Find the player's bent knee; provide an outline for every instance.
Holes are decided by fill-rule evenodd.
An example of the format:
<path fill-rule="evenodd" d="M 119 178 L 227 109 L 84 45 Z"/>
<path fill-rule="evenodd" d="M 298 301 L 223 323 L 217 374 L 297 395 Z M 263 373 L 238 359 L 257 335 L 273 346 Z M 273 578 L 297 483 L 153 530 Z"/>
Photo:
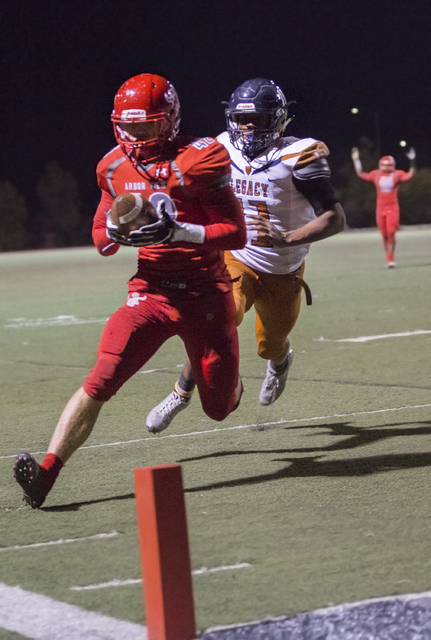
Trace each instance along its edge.
<path fill-rule="evenodd" d="M 106 358 L 99 358 L 96 364 L 87 377 L 83 385 L 84 391 L 92 398 L 103 402 L 107 402 L 115 395 L 125 381 L 115 375 L 116 369 L 118 363 L 114 360 Z"/>
<path fill-rule="evenodd" d="M 201 398 L 202 407 L 206 415 L 211 419 L 219 422 L 224 420 L 236 407 L 236 399 L 233 395 L 228 404 L 227 402 L 222 402 L 214 403 L 214 399 L 206 402 Z"/>
<path fill-rule="evenodd" d="M 209 418 L 213 420 L 218 422 L 222 421 L 231 413 L 232 409 L 231 407 L 227 408 L 223 407 L 214 407 L 206 408 L 202 405 L 205 413 Z"/>
<path fill-rule="evenodd" d="M 211 419 L 218 422 L 222 421 L 229 416 L 232 412 L 236 410 L 239 405 L 243 390 L 243 386 L 241 380 L 239 380 L 240 389 L 235 390 L 234 395 L 230 399 L 229 403 L 224 402 L 223 404 L 219 403 L 215 404 L 213 400 L 206 402 L 201 398 L 202 407 L 206 415 Z"/>

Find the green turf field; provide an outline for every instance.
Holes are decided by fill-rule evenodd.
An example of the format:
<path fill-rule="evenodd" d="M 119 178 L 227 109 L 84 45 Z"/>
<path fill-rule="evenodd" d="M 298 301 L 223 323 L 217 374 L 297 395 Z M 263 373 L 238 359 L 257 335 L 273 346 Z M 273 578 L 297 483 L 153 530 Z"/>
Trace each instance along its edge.
<path fill-rule="evenodd" d="M 140 578 L 132 468 L 165 463 L 181 463 L 183 469 L 193 569 L 226 567 L 246 562 L 249 566 L 193 576 L 198 628 L 249 621 L 374 597 L 431 590 L 430 542 L 431 510 L 428 493 L 431 476 L 431 233 L 429 229 L 405 229 L 398 234 L 397 269 L 386 270 L 378 231 L 347 232 L 312 246 L 304 276 L 313 291 L 313 307 L 304 307 L 291 337 L 295 356 L 285 393 L 272 407 L 261 407 L 257 400 L 266 365 L 255 353 L 253 310 L 240 328 L 241 366 L 245 389 L 241 407 L 222 423 L 211 422 L 202 412 L 198 397 L 160 437 L 147 434 L 144 424 L 146 413 L 171 390 L 185 357 L 181 341 L 172 340 L 105 406 L 90 440 L 69 461 L 41 511 L 22 506 L 20 489 L 12 479 L 13 456 L 22 451 L 32 451 L 40 462 L 60 412 L 94 362 L 96 347 L 105 319 L 125 301 L 127 278 L 135 272 L 135 250 L 124 249 L 107 260 L 90 248 L 0 255 L 1 431 L 0 464 L 0 582 L 130 621 L 145 622 L 140 584 L 89 590 L 72 590 L 76 587 Z M 20 548 L 25 545 L 83 538 L 73 543 Z"/>

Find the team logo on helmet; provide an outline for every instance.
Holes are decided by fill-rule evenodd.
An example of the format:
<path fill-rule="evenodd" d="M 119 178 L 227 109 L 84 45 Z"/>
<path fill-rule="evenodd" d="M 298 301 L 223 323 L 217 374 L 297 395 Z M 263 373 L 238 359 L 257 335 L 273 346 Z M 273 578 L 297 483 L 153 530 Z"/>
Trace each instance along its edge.
<path fill-rule="evenodd" d="M 176 96 L 176 92 L 173 86 L 171 85 L 170 84 L 168 89 L 164 94 L 164 96 L 167 102 L 171 104 L 173 104 L 175 102 Z"/>

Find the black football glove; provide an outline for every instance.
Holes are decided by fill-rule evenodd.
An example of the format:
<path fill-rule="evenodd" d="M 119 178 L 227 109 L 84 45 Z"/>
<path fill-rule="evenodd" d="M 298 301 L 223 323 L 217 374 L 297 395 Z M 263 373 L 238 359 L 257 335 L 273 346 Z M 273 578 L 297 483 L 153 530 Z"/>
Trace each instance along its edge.
<path fill-rule="evenodd" d="M 155 222 L 147 225 L 143 225 L 140 229 L 131 231 L 127 237 L 119 233 L 118 228 L 113 222 L 109 211 L 107 214 L 107 234 L 109 238 L 118 243 L 123 245 L 137 247 L 146 246 L 164 243 L 169 241 L 172 235 L 174 227 L 174 222 L 166 211 L 163 203 L 161 203 L 160 209 L 157 213 L 160 219 Z"/>
<path fill-rule="evenodd" d="M 174 222 L 166 211 L 164 203 L 162 202 L 157 213 L 160 219 L 154 223 L 142 226 L 139 230 L 131 231 L 129 234 L 129 238 L 131 246 L 146 246 L 164 243 L 169 241 L 172 235 L 174 227 Z"/>
<path fill-rule="evenodd" d="M 106 233 L 107 237 L 117 243 L 125 245 L 129 244 L 126 237 L 119 233 L 119 229 L 117 225 L 113 222 L 111 216 L 110 211 L 107 211 L 106 216 L 107 216 L 106 227 Z"/>

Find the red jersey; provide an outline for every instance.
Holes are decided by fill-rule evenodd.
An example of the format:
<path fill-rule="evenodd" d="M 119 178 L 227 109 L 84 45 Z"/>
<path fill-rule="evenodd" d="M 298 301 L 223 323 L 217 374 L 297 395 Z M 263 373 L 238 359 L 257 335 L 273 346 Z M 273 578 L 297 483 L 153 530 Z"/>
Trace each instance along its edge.
<path fill-rule="evenodd" d="M 379 170 L 374 170 L 370 172 L 361 174 L 361 178 L 375 184 L 377 193 L 377 210 L 380 211 L 388 209 L 398 208 L 398 192 L 400 183 L 408 181 L 411 177 L 407 172 L 400 170 L 396 170 L 390 173 L 384 173 Z"/>
<path fill-rule="evenodd" d="M 227 249 L 241 249 L 247 240 L 244 218 L 240 204 L 229 185 L 230 175 L 230 158 L 224 146 L 212 138 L 195 139 L 187 136 L 178 136 L 169 154 L 170 158 L 137 170 L 119 147 L 115 147 L 97 165 L 97 180 L 103 194 L 94 218 L 93 227 L 93 241 L 101 255 L 113 255 L 121 247 L 106 236 L 106 214 L 116 196 L 128 192 L 139 193 L 155 205 L 162 199 L 169 215 L 179 223 L 189 223 L 205 226 L 205 235 L 202 243 L 176 242 L 140 247 L 138 251 L 138 270 L 130 284 L 130 290 L 151 291 L 165 296 L 170 289 L 169 298 L 173 294 L 183 297 L 189 293 L 194 296 L 207 291 L 211 287 L 227 291 L 231 288 L 230 277 L 226 269 L 222 252 Z"/>

